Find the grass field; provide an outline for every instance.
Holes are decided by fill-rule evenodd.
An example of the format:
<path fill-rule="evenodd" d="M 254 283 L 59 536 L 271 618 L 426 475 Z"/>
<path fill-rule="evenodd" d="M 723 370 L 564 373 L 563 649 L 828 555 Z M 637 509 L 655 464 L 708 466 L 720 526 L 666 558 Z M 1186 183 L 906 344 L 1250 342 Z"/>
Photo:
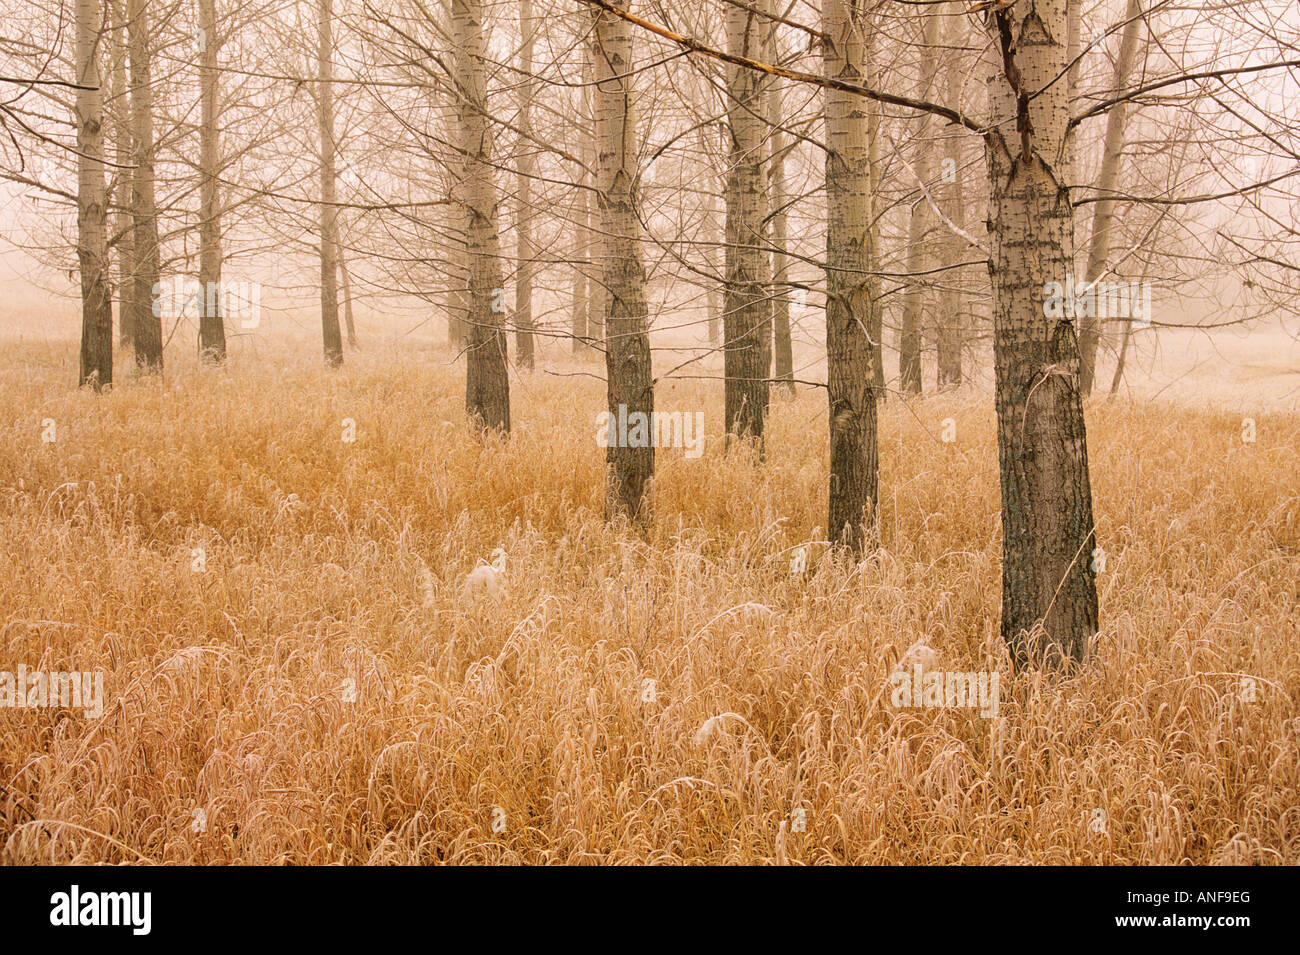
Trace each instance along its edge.
<path fill-rule="evenodd" d="M 1058 682 L 1012 672 L 998 633 L 1000 527 L 992 401 L 980 393 L 889 402 L 881 421 L 882 549 L 859 564 L 828 558 L 824 545 L 827 462 L 824 392 L 806 388 L 774 403 L 766 461 L 721 447 L 721 384 L 696 380 L 661 387 L 659 409 L 705 412 L 706 452 L 660 451 L 649 536 L 602 521 L 603 452 L 593 440 L 605 386 L 596 377 L 525 374 L 512 379 L 515 432 L 509 442 L 478 443 L 463 426 L 463 374 L 445 353 L 364 352 L 330 375 L 307 354 L 270 349 L 212 371 L 177 357 L 163 383 L 129 379 L 103 398 L 75 390 L 75 347 L 16 343 L 0 361 L 0 670 L 103 671 L 105 706 L 97 719 L 75 709 L 0 708 L 0 861 L 110 863 L 833 863 L 1300 863 L 1300 414 L 1262 409 L 1247 444 L 1239 411 L 1118 399 L 1088 406 L 1092 477 L 1105 564 L 1100 579 L 1103 628 L 1084 671 Z M 886 682 L 901 654 L 925 638 L 943 669 L 999 672 L 1002 704 L 993 719 L 968 709 L 896 708 Z M 508 555 L 501 597 L 462 594 L 463 577 L 499 547 Z M 806 544 L 807 574 L 791 574 L 791 554 Z"/>

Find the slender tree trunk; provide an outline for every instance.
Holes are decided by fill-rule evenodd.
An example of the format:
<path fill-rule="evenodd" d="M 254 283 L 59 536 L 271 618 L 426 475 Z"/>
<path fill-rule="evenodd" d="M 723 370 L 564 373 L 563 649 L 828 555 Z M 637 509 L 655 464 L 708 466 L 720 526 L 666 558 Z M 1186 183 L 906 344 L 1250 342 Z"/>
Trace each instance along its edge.
<path fill-rule="evenodd" d="M 996 121 L 985 139 L 990 181 L 990 224 L 999 456 L 1002 497 L 1003 553 L 1002 631 L 1018 667 L 1034 663 L 1054 666 L 1082 658 L 1099 622 L 1092 556 L 1095 541 L 1085 428 L 1079 386 L 1079 358 L 1076 331 L 1068 318 L 1048 318 L 1044 298 L 1048 282 L 1063 282 L 1072 265 L 1072 205 L 1061 167 L 1068 112 L 1066 90 L 1048 82 L 1066 69 L 1066 0 L 1018 0 L 1009 7 L 990 11 L 988 23 L 1000 64 L 990 77 L 990 101 Z M 1046 637 L 1038 642 L 1026 639 L 1040 624 Z"/>
<path fill-rule="evenodd" d="M 76 94 L 78 165 L 78 252 L 82 297 L 82 328 L 79 385 L 91 385 L 96 390 L 111 388 L 113 372 L 111 299 L 107 275 L 108 263 L 106 228 L 106 192 L 103 153 L 103 116 L 99 64 L 102 49 L 104 17 L 97 0 L 77 0 L 75 50 L 79 88 Z"/>
<path fill-rule="evenodd" d="M 492 169 L 492 137 L 487 111 L 486 82 L 486 40 L 479 0 L 452 0 L 452 23 L 455 52 L 454 80 L 457 95 L 459 144 L 464 174 L 457 191 L 464 218 L 468 272 L 468 322 L 466 408 L 470 419 L 482 430 L 511 431 L 507 344 L 503 323 L 505 300 L 496 217 L 497 198 Z"/>
<path fill-rule="evenodd" d="M 353 299 L 350 272 L 347 264 L 344 244 L 340 238 L 337 245 L 339 268 L 343 297 L 345 322 L 348 346 L 354 350 L 357 346 L 357 342 L 354 317 Z M 336 231 L 341 232 L 341 226 Z"/>
<path fill-rule="evenodd" d="M 631 422 L 634 415 L 644 415 L 648 426 L 653 428 L 654 398 L 644 271 L 641 258 L 637 187 L 638 175 L 638 149 L 632 85 L 633 69 L 632 27 L 627 21 L 603 12 L 596 13 L 595 111 L 598 164 L 597 202 L 600 214 L 601 273 L 609 294 L 605 333 L 608 413 L 616 419 Z M 643 523 L 649 520 L 648 486 L 653 478 L 655 451 L 652 440 L 636 441 L 634 431 L 629 427 L 626 441 L 610 440 L 606 452 L 607 480 L 606 515 L 624 514 Z M 612 0 L 621 9 L 627 10 L 627 0 Z"/>
<path fill-rule="evenodd" d="M 867 326 L 871 358 L 871 372 L 877 403 L 884 405 L 888 399 L 884 370 L 883 321 L 884 316 L 882 281 L 880 274 L 880 222 L 873 213 L 869 227 L 870 235 L 869 239 L 867 293 L 869 301 Z M 883 134 L 881 127 L 881 109 L 877 103 L 867 103 L 867 115 L 869 183 L 870 196 L 879 196 L 883 180 L 884 164 Z M 874 52 L 878 43 L 873 15 L 864 10 L 859 15 L 859 29 L 866 33 L 864 58 L 871 71 L 870 75 L 877 89 L 882 86 L 882 77 Z"/>
<path fill-rule="evenodd" d="M 339 323 L 338 290 L 337 212 L 332 62 L 333 50 L 333 0 L 318 0 L 318 127 L 320 154 L 320 296 L 324 359 L 328 367 L 340 367 L 343 362 L 343 347 Z"/>
<path fill-rule="evenodd" d="M 771 315 L 765 284 L 768 271 L 763 229 L 763 191 L 764 127 L 762 115 L 765 82 L 761 73 L 739 66 L 727 65 L 729 148 L 730 152 L 726 194 L 726 285 L 724 324 L 724 412 L 727 436 L 750 436 L 762 442 L 769 395 Z M 728 51 L 756 59 L 762 56 L 762 36 L 767 26 L 756 12 L 730 4 L 725 10 Z"/>
<path fill-rule="evenodd" d="M 1094 282 L 1101 278 L 1106 270 L 1116 206 L 1115 193 L 1122 165 L 1126 133 L 1127 112 L 1125 103 L 1119 103 L 1108 112 L 1101 167 L 1096 186 L 1101 199 L 1095 205 L 1086 271 L 1086 282 Z M 1136 55 L 1142 25 L 1140 0 L 1129 0 L 1125 15 L 1127 22 L 1123 30 L 1114 75 L 1114 89 L 1125 89 Z M 1080 387 L 1084 395 L 1091 393 L 1095 376 L 1096 357 L 1102 330 L 1097 316 L 1092 313 L 1081 317 L 1080 345 L 1081 357 Z"/>
<path fill-rule="evenodd" d="M 135 189 L 133 168 L 134 148 L 131 131 L 130 96 L 127 75 L 128 54 L 126 0 L 110 0 L 113 39 L 112 44 L 112 82 L 115 103 L 112 112 L 112 132 L 114 143 L 114 158 L 117 163 L 113 227 L 116 238 L 116 255 L 118 271 L 118 302 L 119 344 L 125 348 L 134 346 L 134 270 L 133 215 Z"/>
<path fill-rule="evenodd" d="M 218 90 L 218 54 L 221 39 L 217 30 L 216 0 L 199 0 L 201 108 L 200 133 L 200 198 L 199 253 L 200 312 L 199 345 L 201 359 L 213 363 L 224 362 L 226 355 L 226 340 L 220 288 L 222 269 L 220 202 L 218 183 L 219 169 Z"/>
<path fill-rule="evenodd" d="M 1127 354 L 1131 341 L 1133 321 L 1132 317 L 1128 317 L 1125 322 L 1122 334 L 1122 338 L 1109 392 L 1110 396 L 1114 396 L 1118 391 L 1124 375 Z M 1149 258 L 1144 266 L 1140 282 L 1143 286 L 1148 279 L 1151 262 Z M 1154 243 L 1156 235 L 1152 234 L 1149 240 Z"/>
<path fill-rule="evenodd" d="M 587 281 L 587 319 L 589 339 L 594 343 L 603 342 L 606 336 L 605 327 L 610 306 L 609 289 L 603 271 L 605 260 L 597 251 L 604 239 L 596 235 L 600 220 L 599 197 L 589 190 L 587 194 L 587 258 L 588 262 Z M 597 73 L 595 37 L 584 47 L 584 101 L 589 119 L 586 134 L 582 141 L 583 157 L 592 173 L 591 184 L 595 187 L 599 163 L 596 126 L 596 94 L 594 85 Z"/>
<path fill-rule="evenodd" d="M 872 344 L 867 331 L 871 310 L 868 276 L 873 258 L 871 221 L 872 209 L 868 104 L 865 98 L 837 90 L 824 92 L 827 142 L 826 185 L 828 210 L 827 251 L 827 319 L 828 396 L 831 452 L 828 533 L 834 543 L 860 553 L 875 541 L 878 485 L 877 398 L 872 369 Z M 866 77 L 865 44 L 866 23 L 861 0 L 823 0 L 824 62 L 827 77 L 862 86 Z"/>
<path fill-rule="evenodd" d="M 768 122 L 773 127 L 770 140 L 769 190 L 771 213 L 772 277 L 773 281 L 771 293 L 773 321 L 774 378 L 785 383 L 789 393 L 794 393 L 789 287 L 785 284 L 788 280 L 789 258 L 787 254 L 788 230 L 785 164 L 789 140 L 777 127 L 783 120 L 783 92 L 779 80 L 773 80 L 768 87 Z M 768 62 L 779 62 L 776 28 L 768 24 Z"/>
<path fill-rule="evenodd" d="M 945 226 L 940 244 L 941 284 L 939 312 L 935 324 L 938 389 L 958 386 L 962 379 L 962 351 L 965 334 L 964 304 L 961 292 L 962 271 L 956 267 L 966 253 L 966 245 L 961 237 Z M 935 190 L 948 218 L 960 228 L 965 228 L 966 211 L 962 175 L 964 134 L 951 128 L 944 131 L 942 174 Z M 959 4 L 952 3 L 947 6 L 948 19 L 945 82 L 946 103 L 960 102 L 965 71 L 964 61 L 957 52 L 966 42 L 968 32 L 964 13 Z"/>
<path fill-rule="evenodd" d="M 579 176 L 579 187 L 575 192 L 573 217 L 574 221 L 573 309 L 571 323 L 572 353 L 577 356 L 589 350 L 586 340 L 590 333 L 590 282 L 589 278 L 591 249 L 591 192 L 588 187 L 592 181 L 591 169 L 595 162 L 591 145 L 594 122 L 590 110 L 590 87 L 585 85 L 591 61 L 589 43 L 582 43 L 584 85 L 581 92 L 581 107 L 577 131 L 578 137 L 578 157 L 583 162 Z"/>
<path fill-rule="evenodd" d="M 468 291 L 469 281 L 467 243 L 465 228 L 466 218 L 462 207 L 454 204 L 443 226 L 444 233 L 451 237 L 446 273 L 448 284 L 446 302 L 448 318 L 448 343 L 459 352 L 465 351 L 469 341 L 469 304 Z M 458 143 L 460 135 L 460 103 L 458 94 L 453 91 L 452 109 L 446 117 L 445 139 L 452 144 Z M 448 158 L 446 165 L 451 175 L 453 197 L 461 182 L 466 180 L 467 158 L 454 151 Z M 453 18 L 452 0 L 444 0 L 446 20 L 450 25 Z"/>
<path fill-rule="evenodd" d="M 909 226 L 906 268 L 909 274 L 903 298 L 902 330 L 900 337 L 900 387 L 905 392 L 919 395 L 922 391 L 922 328 L 927 294 L 918 274 L 926 267 L 925 244 L 930 222 L 929 203 L 918 187 L 918 196 L 912 205 Z M 940 18 L 936 12 L 926 12 L 924 19 L 919 60 L 918 99 L 928 99 L 938 66 L 938 50 Z M 928 113 L 919 113 L 912 121 L 917 137 L 917 147 L 913 164 L 917 177 L 930 189 L 932 143 L 927 139 L 931 126 Z"/>
<path fill-rule="evenodd" d="M 444 226 L 445 231 L 451 238 L 446 274 L 447 283 L 446 308 L 448 316 L 448 343 L 459 352 L 466 348 L 469 340 L 468 257 L 464 230 L 465 222 L 463 211 L 459 206 L 452 206 L 452 212 Z M 458 183 L 465 179 L 465 163 L 458 157 L 449 160 L 447 164 L 452 173 L 453 182 Z M 458 120 L 453 119 L 448 130 L 448 142 L 456 143 L 459 136 Z M 450 18 L 450 1 L 447 12 Z"/>
<path fill-rule="evenodd" d="M 534 145 L 531 141 L 531 105 L 536 91 L 531 79 L 535 33 L 535 24 L 531 0 L 520 0 L 519 6 L 522 40 L 519 56 L 520 81 L 519 86 L 520 105 L 518 123 L 521 135 L 516 163 L 517 180 L 515 321 L 517 365 L 531 369 L 534 365 L 534 351 L 532 289 L 535 251 L 532 240 L 532 203 L 531 190 L 534 165 Z"/>
<path fill-rule="evenodd" d="M 586 257 L 585 251 L 575 251 L 575 263 L 572 276 L 572 289 L 573 299 L 571 329 L 572 343 L 572 354 L 580 354 L 584 346 L 584 341 L 588 333 L 587 296 L 587 281 L 584 273 Z"/>
<path fill-rule="evenodd" d="M 130 60 L 131 102 L 135 172 L 133 178 L 133 255 L 132 333 L 137 366 L 146 372 L 161 372 L 163 367 L 163 349 L 161 311 L 161 260 L 156 212 L 151 69 L 152 52 L 147 0 L 128 0 L 128 36 Z"/>
<path fill-rule="evenodd" d="M 701 177 L 705 192 L 702 198 L 704 225 L 704 246 L 702 256 L 707 274 L 706 283 L 707 333 L 709 345 L 715 348 L 721 344 L 723 314 L 725 310 L 725 298 L 722 292 L 722 271 L 719 265 L 717 251 L 720 246 L 725 246 L 725 220 L 720 211 L 720 192 L 725 190 L 721 177 L 716 174 L 716 166 L 703 171 Z M 700 128 L 700 150 L 706 164 L 712 151 L 707 141 L 714 127 L 705 125 Z M 726 155 L 726 130 L 724 124 L 717 124 L 723 135 L 720 140 L 723 150 L 722 154 Z"/>

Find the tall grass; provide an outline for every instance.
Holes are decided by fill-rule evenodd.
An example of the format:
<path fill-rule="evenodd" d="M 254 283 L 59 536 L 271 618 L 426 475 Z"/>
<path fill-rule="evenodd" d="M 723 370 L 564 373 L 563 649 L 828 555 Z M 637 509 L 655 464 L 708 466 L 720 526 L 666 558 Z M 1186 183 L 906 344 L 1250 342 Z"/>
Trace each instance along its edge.
<path fill-rule="evenodd" d="M 720 383 L 670 383 L 659 390 L 660 410 L 705 410 L 708 447 L 699 459 L 660 450 L 649 533 L 603 521 L 603 452 L 593 440 L 605 390 L 598 379 L 537 374 L 513 381 L 514 436 L 481 444 L 463 426 L 462 378 L 439 360 L 372 353 L 331 375 L 284 351 L 206 371 L 176 360 L 164 383 L 123 379 L 108 397 L 71 391 L 73 353 L 35 362 L 16 344 L 0 377 L 0 669 L 104 670 L 107 704 L 98 720 L 72 709 L 0 709 L 0 844 L 5 862 L 310 863 L 1145 863 L 1300 862 L 1300 416 L 1260 413 L 1255 444 L 1241 442 L 1241 415 L 1169 406 L 1095 402 L 1088 417 L 1099 540 L 1107 553 L 1100 581 L 1103 622 L 1087 668 L 1067 680 L 1013 674 L 998 634 L 1000 531 L 992 400 L 973 394 L 889 403 L 881 419 L 881 549 L 859 563 L 830 558 L 824 545 L 827 459 L 824 394 L 808 389 L 773 404 L 767 458 L 722 449 Z M 998 670 L 1003 702 L 992 720 L 971 710 L 892 707 L 887 678 L 906 648 L 924 637 L 944 670 Z M 463 592 L 463 577 L 500 546 L 509 556 L 501 597 Z M 789 572 L 794 547 L 807 547 L 807 574 Z M 343 418 L 356 421 L 356 443 L 343 442 Z M 57 440 L 42 442 L 42 420 L 54 419 Z M 957 440 L 940 440 L 950 416 Z"/>

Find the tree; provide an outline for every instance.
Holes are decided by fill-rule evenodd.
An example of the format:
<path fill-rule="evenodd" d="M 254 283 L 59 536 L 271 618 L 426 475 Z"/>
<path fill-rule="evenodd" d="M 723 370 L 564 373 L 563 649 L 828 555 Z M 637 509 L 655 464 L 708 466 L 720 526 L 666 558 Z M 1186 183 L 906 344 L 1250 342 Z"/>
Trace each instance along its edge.
<path fill-rule="evenodd" d="M 771 129 L 768 175 L 772 258 L 771 272 L 773 283 L 771 294 L 773 338 L 774 380 L 785 382 L 790 393 L 794 391 L 789 289 L 786 283 L 789 277 L 790 260 L 787 252 L 788 230 L 788 216 L 785 172 L 786 156 L 793 142 L 779 129 L 784 119 L 782 87 L 780 79 L 768 83 L 767 121 Z M 766 57 L 773 62 L 779 61 L 778 32 L 774 24 L 768 24 Z"/>
<path fill-rule="evenodd" d="M 941 286 L 935 328 L 938 389 L 960 385 L 962 378 L 962 352 L 965 330 L 959 266 L 967 245 L 953 228 L 944 227 L 939 243 Z M 966 208 L 963 165 L 965 137 L 961 130 L 945 130 L 941 177 L 936 189 L 939 201 L 950 221 L 958 228 L 965 228 Z M 960 102 L 965 72 L 965 59 L 958 53 L 967 36 L 966 21 L 958 4 L 949 4 L 947 8 L 949 14 L 946 56 L 950 58 L 945 73 L 945 96 L 948 103 Z"/>
<path fill-rule="evenodd" d="M 532 235 L 533 214 L 531 188 L 534 175 L 534 147 L 531 141 L 533 135 L 531 119 L 533 101 L 537 95 L 532 75 L 536 23 L 531 0 L 520 0 L 520 25 L 522 40 L 519 52 L 519 113 L 518 126 L 521 138 L 516 158 L 516 254 L 515 299 L 516 359 L 520 366 L 531 369 L 534 364 L 533 308 L 532 295 L 534 259 L 536 255 Z"/>
<path fill-rule="evenodd" d="M 829 88 L 825 91 L 827 228 L 826 247 L 826 337 L 831 460 L 830 471 L 828 532 L 832 541 L 855 552 L 863 551 L 874 534 L 878 488 L 877 389 L 873 374 L 873 344 L 868 331 L 872 308 L 868 281 L 872 262 L 872 209 L 868 104 L 864 98 L 842 89 Z M 823 18 L 825 76 L 854 85 L 862 84 L 866 74 L 865 19 L 861 0 L 824 0 Z"/>
<path fill-rule="evenodd" d="M 767 290 L 771 262 L 765 242 L 764 173 L 764 101 L 766 84 L 762 73 L 738 65 L 727 64 L 727 109 L 730 151 L 725 195 L 726 213 L 726 284 L 723 327 L 724 343 L 724 413 L 727 435 L 752 437 L 762 442 L 770 389 L 771 308 Z M 729 4 L 725 13 L 728 51 L 737 56 L 761 57 L 765 27 L 755 9 Z"/>
<path fill-rule="evenodd" d="M 1073 264 L 1071 199 L 1061 168 L 1068 118 L 1066 85 L 1051 82 L 1066 70 L 1066 0 L 1017 0 L 986 13 L 986 26 L 998 60 L 989 77 L 990 104 L 995 121 L 984 137 L 990 182 L 990 273 L 993 287 L 996 390 L 1003 538 L 1002 633 L 1018 666 L 1034 663 L 1054 665 L 1081 659 L 1098 626 L 1098 602 L 1092 556 L 1095 541 L 1085 428 L 1080 393 L 1078 340 L 1069 317 L 1048 317 L 1043 296 L 1050 282 L 1063 283 Z M 1029 640 L 1041 628 L 1043 640 Z"/>
<path fill-rule="evenodd" d="M 318 0 L 318 125 L 320 160 L 320 295 L 324 358 L 328 367 L 339 367 L 344 363 L 338 304 L 338 249 L 333 80 L 333 0 Z"/>
<path fill-rule="evenodd" d="M 133 146 L 132 209 L 133 294 L 130 301 L 133 314 L 129 319 L 137 366 L 145 371 L 161 372 L 163 367 L 163 346 L 161 312 L 161 253 L 157 218 L 153 121 L 152 40 L 147 0 L 128 0 L 128 43 Z"/>
<path fill-rule="evenodd" d="M 654 399 L 644 272 L 640 250 L 640 226 L 637 191 L 638 157 L 633 89 L 633 48 L 630 23 L 604 11 L 596 13 L 595 83 L 594 106 L 598 169 L 596 194 L 600 225 L 600 273 L 606 292 L 604 322 L 608 413 L 618 420 L 633 422 L 633 415 L 640 415 L 647 428 L 653 428 Z M 643 522 L 650 516 L 645 496 L 654 472 L 655 449 L 652 441 L 610 440 L 606 450 L 607 484 L 606 515 L 622 514 Z M 626 11 L 628 0 L 613 0 L 615 8 Z"/>
<path fill-rule="evenodd" d="M 77 87 L 76 96 L 78 164 L 78 237 L 77 250 L 80 267 L 82 306 L 81 356 L 79 383 L 99 390 L 112 386 L 113 373 L 111 297 L 107 275 L 108 257 L 106 238 L 106 193 L 103 158 L 103 116 L 99 64 L 104 36 L 102 10 L 96 0 L 76 0 L 76 39 Z"/>
<path fill-rule="evenodd" d="M 127 73 L 128 53 L 127 0 L 109 0 L 109 10 L 112 23 L 111 74 L 113 97 L 118 106 L 110 112 L 115 161 L 118 167 L 114 175 L 112 228 L 116 236 L 114 246 L 117 258 L 119 342 L 124 347 L 134 347 L 133 323 L 138 313 L 133 303 L 135 292 L 133 272 L 135 263 L 134 246 L 134 179 L 132 129 Z"/>
<path fill-rule="evenodd" d="M 1085 277 L 1089 284 L 1105 278 L 1116 204 L 1116 194 L 1124 151 L 1127 116 L 1127 103 L 1118 103 L 1108 112 L 1101 166 L 1095 187 L 1100 196 L 1094 211 Z M 1143 26 L 1140 0 L 1128 0 L 1120 46 L 1114 69 L 1114 86 L 1116 90 L 1125 88 L 1137 53 L 1140 32 Z M 1100 322 L 1095 314 L 1083 314 L 1080 324 L 1080 345 L 1081 357 L 1080 388 L 1083 394 L 1089 394 L 1093 387 L 1098 346 L 1101 336 Z"/>
<path fill-rule="evenodd" d="M 900 337 L 900 386 L 903 391 L 919 395 L 922 390 L 922 323 L 925 300 L 925 289 L 918 277 L 924 266 L 924 247 L 930 220 L 929 199 L 924 193 L 930 181 L 932 144 L 927 139 L 930 123 L 930 114 L 921 111 L 913 120 L 918 138 L 913 167 L 920 188 L 912 204 L 907 244 L 907 283 L 904 295 L 902 326 Z M 928 99 L 938 70 L 939 16 L 928 13 L 924 18 L 919 56 L 920 71 L 917 94 L 919 99 Z"/>
<path fill-rule="evenodd" d="M 458 138 L 462 176 L 456 187 L 468 262 L 468 313 L 466 406 L 471 421 L 481 428 L 509 432 L 511 426 L 506 339 L 502 324 L 505 302 L 496 218 L 497 197 L 492 175 L 492 133 L 487 110 L 485 67 L 486 43 L 479 0 L 451 0 Z"/>
<path fill-rule="evenodd" d="M 219 364 L 226 358 L 226 341 L 222 308 L 223 297 L 218 291 L 222 270 L 220 202 L 218 184 L 219 169 L 218 92 L 218 54 L 221 44 L 216 12 L 216 0 L 198 0 L 201 67 L 200 183 L 199 264 L 200 307 L 199 348 L 203 360 Z"/>

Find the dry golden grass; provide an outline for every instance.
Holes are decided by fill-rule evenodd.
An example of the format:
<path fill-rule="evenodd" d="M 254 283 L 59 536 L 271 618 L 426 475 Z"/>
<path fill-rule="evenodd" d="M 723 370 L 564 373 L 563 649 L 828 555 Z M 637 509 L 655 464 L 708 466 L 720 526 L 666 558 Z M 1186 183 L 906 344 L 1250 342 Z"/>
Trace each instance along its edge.
<path fill-rule="evenodd" d="M 227 370 L 202 372 L 176 357 L 165 383 L 122 381 L 110 397 L 72 391 L 74 352 L 20 345 L 9 348 L 0 385 L 0 604 L 4 669 L 104 670 L 108 703 L 100 720 L 77 711 L 0 709 L 0 844 L 5 862 L 314 863 L 888 863 L 1300 863 L 1300 486 L 1300 417 L 1261 413 L 1255 445 L 1241 443 L 1241 415 L 1099 401 L 1089 411 L 1093 482 L 1107 567 L 1101 578 L 1103 626 L 1089 667 L 1067 681 L 1013 676 L 997 633 L 1000 540 L 992 402 L 981 395 L 892 403 L 882 416 L 883 549 L 855 567 L 813 545 L 806 579 L 789 575 L 790 548 L 823 537 L 826 466 L 824 394 L 808 390 L 774 405 L 767 462 L 720 451 L 720 385 L 695 381 L 661 389 L 661 410 L 706 410 L 706 454 L 661 451 L 649 539 L 602 521 L 602 452 L 593 441 L 604 385 L 588 377 L 525 376 L 514 381 L 515 436 L 482 447 L 463 428 L 462 378 L 438 356 L 352 356 L 341 374 L 326 374 L 299 351 L 242 356 Z M 927 635 L 944 669 L 1001 671 L 1003 704 L 995 720 L 964 710 L 893 709 L 884 688 L 901 651 Z M 499 600 L 462 598 L 460 581 L 498 546 L 508 552 L 507 590 Z M 957 420 L 957 442 L 936 440 L 947 416 Z M 342 442 L 342 418 L 356 419 L 357 443 Z M 56 420 L 57 442 L 40 442 L 43 418 Z M 1242 697 L 1242 676 L 1258 681 L 1254 702 Z M 205 549 L 206 572 L 192 571 L 193 549 Z M 796 808 L 806 810 L 807 831 L 788 825 Z"/>

